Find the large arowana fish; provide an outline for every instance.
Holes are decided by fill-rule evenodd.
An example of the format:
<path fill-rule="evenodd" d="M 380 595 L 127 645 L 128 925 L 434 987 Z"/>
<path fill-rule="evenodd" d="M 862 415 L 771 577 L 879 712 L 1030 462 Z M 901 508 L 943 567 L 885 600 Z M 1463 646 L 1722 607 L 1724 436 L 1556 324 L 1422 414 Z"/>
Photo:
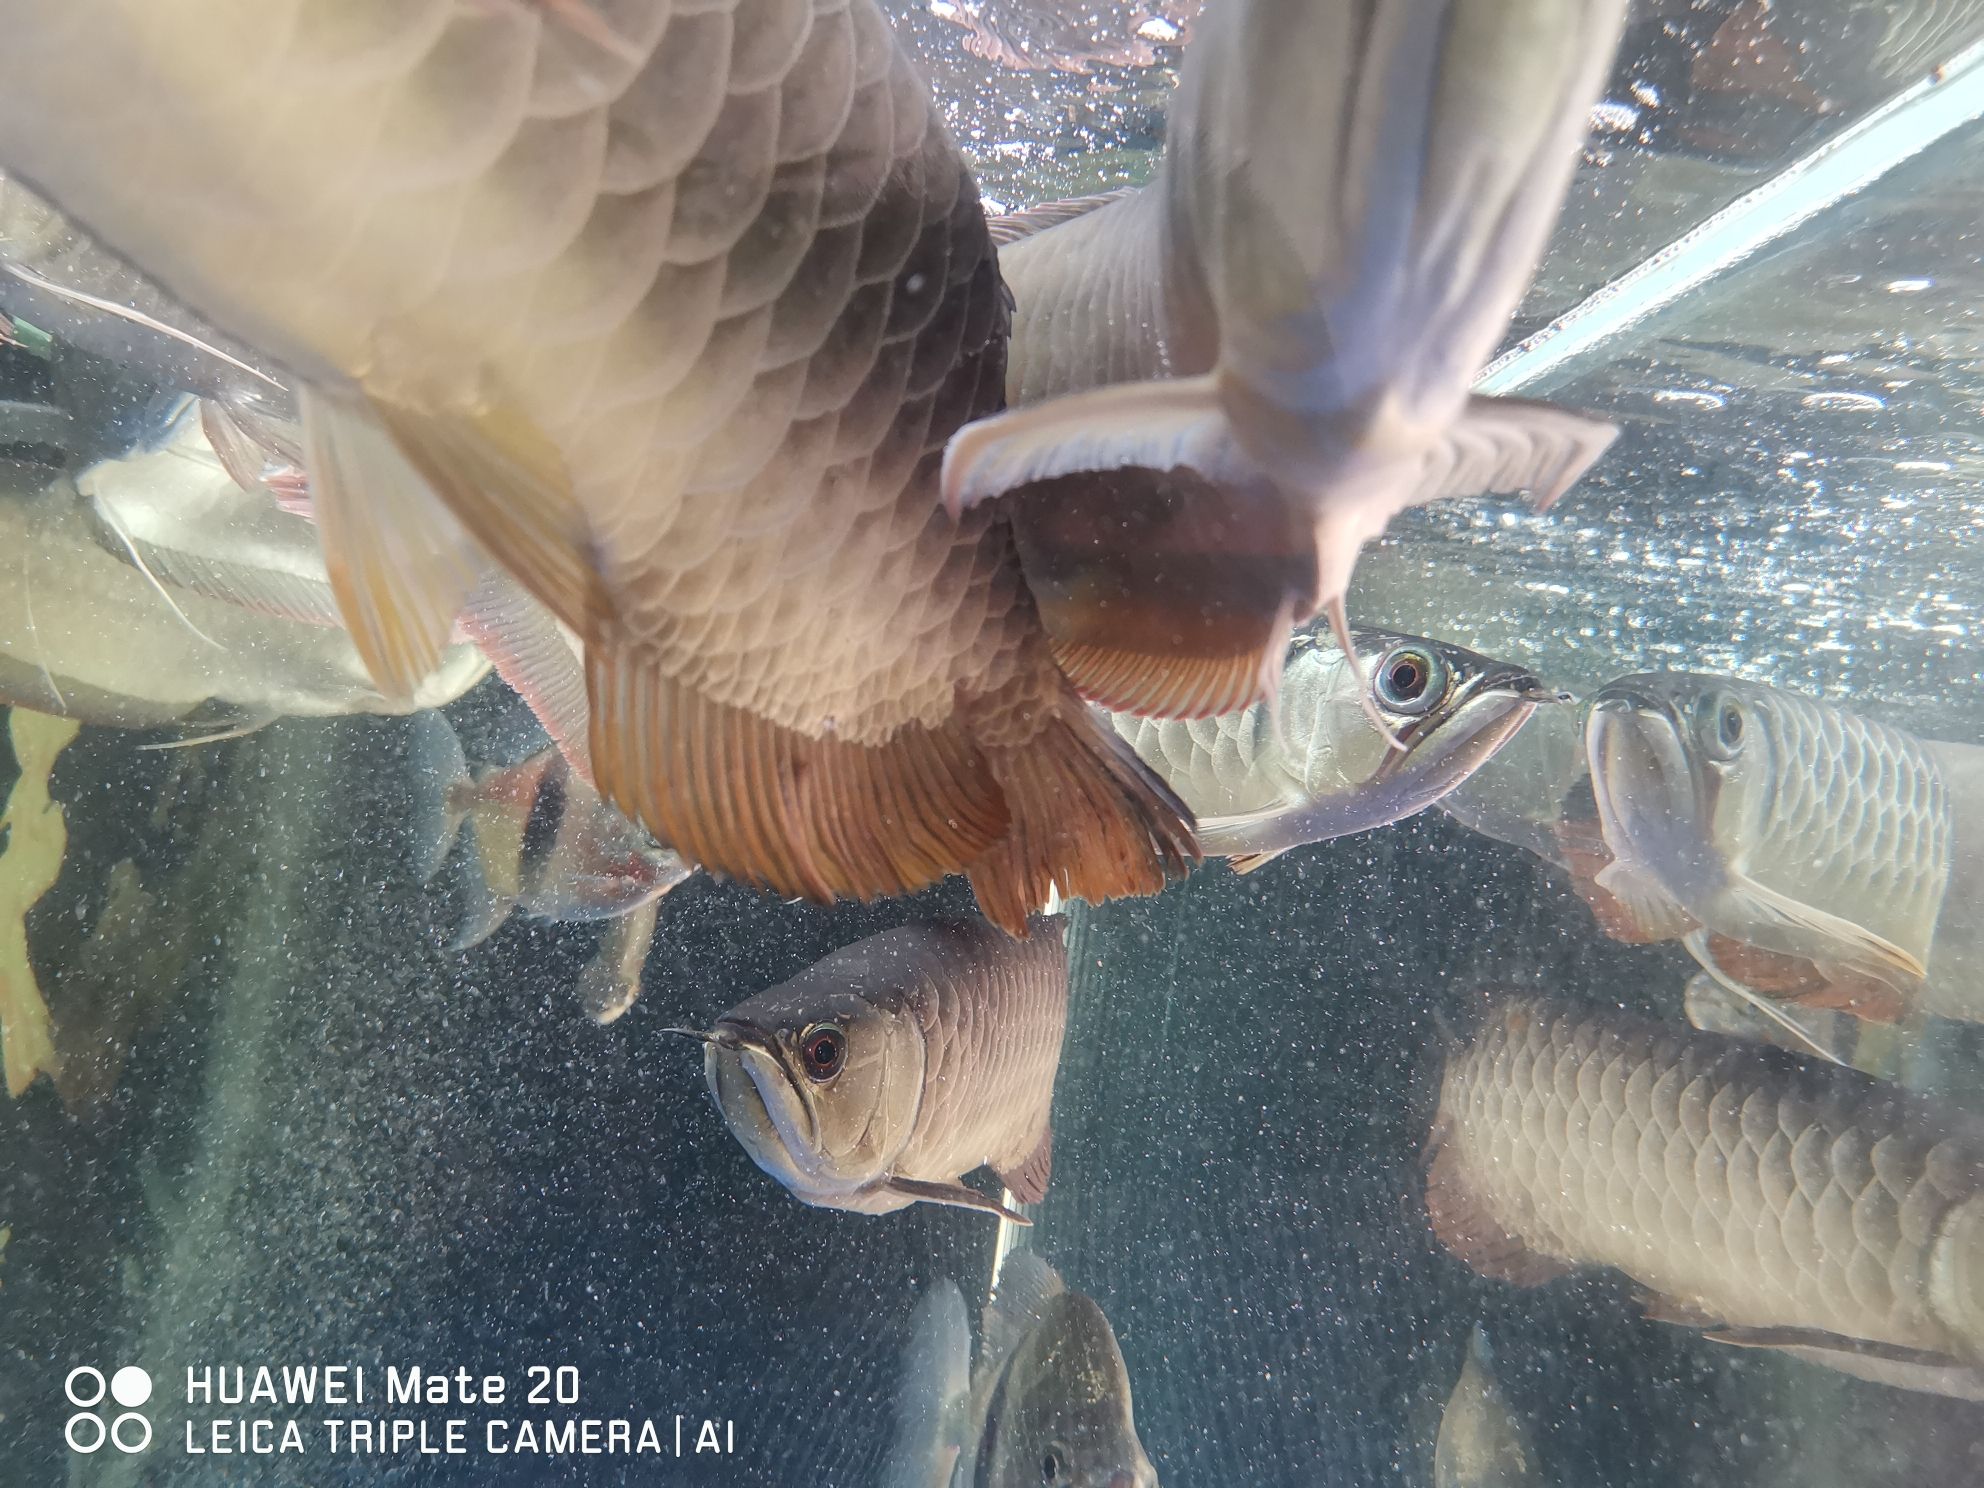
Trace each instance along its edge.
<path fill-rule="evenodd" d="M 1429 1149 L 1426 1196 L 1433 1228 L 1447 1248 L 1481 1274 L 1531 1286 L 1587 1265 L 1616 1267 L 1645 1289 L 1650 1314 L 1733 1344 L 1775 1348 L 1867 1379 L 1984 1399 L 1984 1119 L 1888 1086 L 1862 1073 L 1755 1043 L 1656 1024 L 1615 1012 L 1513 997 L 1500 1003 L 1470 1045 L 1448 1057 Z"/>
<path fill-rule="evenodd" d="M 313 504 L 343 614 L 375 674 L 398 688 L 429 669 L 492 558 L 585 642 L 593 767 L 603 793 L 694 862 L 815 899 L 893 894 L 966 870 L 989 917 L 1017 932 L 1051 889 L 1087 899 L 1153 890 L 1194 854 L 1183 809 L 1081 703 L 1053 660 L 1004 520 L 988 511 L 955 521 L 938 509 L 938 458 L 953 431 L 1002 405 L 1008 305 L 972 180 L 874 0 L 536 0 L 81 0 L 59 6 L 0 0 L 11 78 L 0 98 L 0 164 L 208 324 L 279 369 L 298 391 Z"/>

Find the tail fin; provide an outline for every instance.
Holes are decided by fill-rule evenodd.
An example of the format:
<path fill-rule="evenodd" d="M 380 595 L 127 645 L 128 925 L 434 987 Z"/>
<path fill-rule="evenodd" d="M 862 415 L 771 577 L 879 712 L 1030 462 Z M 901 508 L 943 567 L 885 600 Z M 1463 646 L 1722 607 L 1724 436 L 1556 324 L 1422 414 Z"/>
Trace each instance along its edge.
<path fill-rule="evenodd" d="M 970 1333 L 965 1301 L 956 1283 L 946 1279 L 927 1289 L 914 1310 L 912 1337 L 904 1354 L 895 1433 L 879 1483 L 881 1488 L 947 1488 L 963 1444 L 963 1432 L 969 1393 Z"/>
<path fill-rule="evenodd" d="M 422 883 L 430 883 L 447 859 L 469 808 L 467 796 L 471 783 L 467 762 L 453 729 L 440 712 L 431 710 L 414 715 L 410 747 L 415 798 L 413 820 L 417 870 Z"/>
<path fill-rule="evenodd" d="M 983 709 L 975 718 L 978 741 L 1003 792 L 1010 819 L 1006 833 L 967 869 L 984 916 L 1012 934 L 1023 937 L 1028 916 L 1041 911 L 1051 896 L 1097 902 L 1117 897 L 1152 894 L 1201 859 L 1190 810 L 1107 722 L 1089 709 L 1058 670 L 1051 672 L 1053 692 L 1042 707 L 1004 695 L 1004 712 Z"/>

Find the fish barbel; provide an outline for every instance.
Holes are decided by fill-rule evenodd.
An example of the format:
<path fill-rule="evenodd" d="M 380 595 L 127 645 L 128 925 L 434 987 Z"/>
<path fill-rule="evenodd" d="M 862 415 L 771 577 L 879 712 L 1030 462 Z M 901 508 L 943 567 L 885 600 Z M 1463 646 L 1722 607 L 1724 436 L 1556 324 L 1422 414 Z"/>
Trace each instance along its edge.
<path fill-rule="evenodd" d="M 1301 635 L 1284 666 L 1278 709 L 1261 704 L 1210 719 L 1158 719 L 1112 714 L 1113 725 L 1194 811 L 1202 850 L 1227 855 L 1245 872 L 1292 847 L 1380 827 L 1425 809 L 1464 782 L 1521 729 L 1539 703 L 1558 699 L 1528 670 L 1439 641 L 1362 629 L 1351 632 L 1359 653 L 1355 663 L 1332 643 Z M 1364 695 L 1366 688 L 1390 737 L 1370 721 Z"/>
<path fill-rule="evenodd" d="M 1853 1374 L 1907 1387 L 1984 1399 L 1984 1121 L 1847 1069 L 1757 1044 L 1524 997 L 1501 1001 L 1470 1045 L 1449 1055 L 1428 1152 L 1426 1199 L 1434 1230 L 1450 1251 L 1482 1274 L 1530 1286 L 1585 1266 L 1614 1266 L 1647 1290 L 1650 1316 L 1699 1327 L 1721 1342 L 1777 1348 Z"/>
<path fill-rule="evenodd" d="M 1585 740 L 1600 827 L 1613 861 L 1595 879 L 1637 923 L 1684 930 L 1697 926 L 1733 945 L 1811 964 L 1827 987 L 1802 998 L 1890 1021 L 1920 1002 L 1951 871 L 1955 831 L 1950 792 L 1931 749 L 1906 732 L 1784 690 L 1717 676 L 1677 673 L 1621 677 L 1593 695 Z"/>
<path fill-rule="evenodd" d="M 1049 482 L 1039 500 L 1017 493 L 1013 510 L 1028 574 L 1069 675 L 1097 702 L 1128 711 L 1215 713 L 1245 705 L 1268 688 L 1290 625 L 1324 610 L 1349 651 L 1343 604 L 1358 551 L 1400 511 L 1441 497 L 1528 488 L 1547 507 L 1610 445 L 1612 425 L 1525 400 L 1469 396 L 1469 386 L 1504 335 L 1556 218 L 1622 27 L 1623 0 L 1227 0 L 1199 17 L 1166 133 L 1166 156 L 1151 186 L 1019 240 L 1004 254 L 1023 318 L 1024 350 L 1008 386 L 1017 408 L 961 430 L 945 455 L 944 498 L 953 511 Z"/>
<path fill-rule="evenodd" d="M 687 6 L 652 0 L 188 0 L 165 11 L 142 0 L 0 1 L 13 84 L 0 97 L 0 163 L 200 318 L 280 371 L 298 393 L 312 501 L 341 609 L 375 675 L 398 687 L 427 668 L 492 558 L 584 643 L 593 767 L 603 794 L 693 861 L 738 878 L 821 900 L 897 893 L 964 870 L 993 920 L 1016 931 L 1045 899 L 1153 891 L 1194 855 L 1182 809 L 1088 712 L 1053 660 L 1001 517 L 946 518 L 936 498 L 940 450 L 957 427 L 1001 405 L 1009 306 L 972 180 L 875 0 L 783 0 Z"/>
<path fill-rule="evenodd" d="M 754 996 L 722 1015 L 708 1032 L 672 1029 L 703 1041 L 709 1088 L 725 1120 L 756 1163 L 808 1204 L 881 1215 L 921 1200 L 983 1210 L 1027 1222 L 959 1181 L 971 1170 L 989 1165 L 1022 1204 L 1040 1201 L 1051 1173 L 1051 1104 L 1065 1026 L 1068 974 L 1059 918 L 1036 921 L 1027 940 L 1016 941 L 983 922 L 931 922 L 882 932 L 832 954 L 791 980 Z"/>

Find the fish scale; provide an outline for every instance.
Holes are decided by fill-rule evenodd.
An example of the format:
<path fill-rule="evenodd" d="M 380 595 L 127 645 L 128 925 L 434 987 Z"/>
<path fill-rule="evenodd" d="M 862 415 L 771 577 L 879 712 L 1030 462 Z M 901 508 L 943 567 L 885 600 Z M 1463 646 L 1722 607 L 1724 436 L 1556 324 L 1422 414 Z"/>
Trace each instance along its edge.
<path fill-rule="evenodd" d="M 145 0 L 0 1 L 10 63 L 34 83 L 0 93 L 0 166 L 26 179 L 186 308 L 288 372 L 300 394 L 316 511 L 341 609 L 374 673 L 397 682 L 439 644 L 477 568 L 492 557 L 585 642 L 593 765 L 603 794 L 689 858 L 793 895 L 870 898 L 969 871 L 992 918 L 1016 932 L 1055 885 L 1093 899 L 1154 890 L 1195 856 L 1183 809 L 1087 715 L 1053 658 L 1003 517 L 940 510 L 937 461 L 952 432 L 1002 405 L 1009 306 L 973 181 L 876 0 L 559 0 L 434 0 L 406 7 L 370 0 L 187 0 L 166 21 Z"/>
<path fill-rule="evenodd" d="M 1429 1156 L 1428 1203 L 1436 1230 L 1451 1250 L 1488 1274 L 1531 1283 L 1582 1265 L 1615 1266 L 1653 1294 L 1660 1313 L 1744 1331 L 1796 1329 L 1975 1366 L 1984 1351 L 1984 1123 L 1847 1070 L 1738 1040 L 1665 1027 L 1613 1012 L 1573 1010 L 1538 999 L 1503 1000 L 1470 1045 L 1449 1057 Z"/>

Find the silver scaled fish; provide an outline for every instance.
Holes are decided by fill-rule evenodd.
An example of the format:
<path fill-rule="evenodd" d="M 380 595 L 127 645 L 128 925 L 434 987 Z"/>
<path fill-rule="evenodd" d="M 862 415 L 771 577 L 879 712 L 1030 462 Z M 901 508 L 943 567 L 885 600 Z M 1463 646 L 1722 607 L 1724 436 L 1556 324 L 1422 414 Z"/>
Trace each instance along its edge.
<path fill-rule="evenodd" d="M 1531 1286 L 1586 1266 L 1613 1266 L 1646 1290 L 1650 1316 L 1702 1329 L 1722 1343 L 1773 1348 L 1871 1380 L 1972 1398 L 1984 1398 L 1984 1119 L 1883 1084 L 1859 1072 L 1762 1045 L 1653 1023 L 1613 1011 L 1571 1009 L 1533 998 L 1501 1001 L 1468 1047 L 1449 1054 L 1428 1151 L 1426 1200 L 1433 1228 L 1447 1249 L 1481 1274 Z"/>
<path fill-rule="evenodd" d="M 1155 182 L 1018 241 L 1001 253 L 1020 307 L 1009 411 L 961 430 L 945 455 L 944 500 L 960 512 L 1010 491 L 1028 575 L 1070 676 L 1104 706 L 1138 712 L 1215 713 L 1245 705 L 1268 687 L 1290 625 L 1325 610 L 1348 651 L 1343 605 L 1356 555 L 1399 511 L 1443 497 L 1527 488 L 1547 507 L 1610 445 L 1612 425 L 1522 399 L 1471 397 L 1468 388 L 1507 330 L 1555 222 L 1622 27 L 1624 0 L 1223 0 L 1198 19 Z"/>
<path fill-rule="evenodd" d="M 1795 693 L 1722 677 L 1677 672 L 1621 677 L 1593 695 L 1585 739 L 1600 831 L 1611 860 L 1594 878 L 1641 938 L 1684 935 L 1705 963 L 1745 984 L 1783 999 L 1890 1021 L 1920 1008 L 1952 868 L 1956 826 L 1943 770 L 1928 745 L 1905 732 Z"/>
<path fill-rule="evenodd" d="M 217 332 L 266 360 L 297 392 L 312 500 L 339 605 L 374 674 L 398 688 L 429 669 L 492 559 L 583 642 L 593 771 L 603 794 L 689 859 L 726 874 L 817 899 L 879 897 L 967 871 L 989 916 L 1014 932 L 1049 898 L 1152 892 L 1194 855 L 1184 812 L 1086 707 L 1053 660 L 1003 518 L 940 511 L 939 456 L 953 431 L 1002 405 L 1009 305 L 973 181 L 875 0 L 786 0 L 695 6 L 655 0 L 187 0 L 166 14 L 144 0 L 0 1 L 11 83 L 0 95 L 0 163 Z"/>
<path fill-rule="evenodd" d="M 1067 1287 L 1053 1266 L 1027 1250 L 1007 1256 L 984 1314 L 978 1359 L 971 1364 L 963 1301 L 954 1284 L 942 1282 L 919 1301 L 898 1411 L 898 1431 L 881 1488 L 1158 1488 L 1158 1478 L 1136 1431 L 1127 1365 L 1109 1320 L 1094 1300 Z"/>
<path fill-rule="evenodd" d="M 1021 1204 L 1042 1199 L 1052 1170 L 1051 1105 L 1065 1027 L 1068 974 L 1059 918 L 1035 921 L 1023 942 L 979 921 L 931 922 L 882 932 L 832 954 L 798 976 L 734 1006 L 707 1031 L 672 1029 L 704 1042 L 708 1086 L 723 1117 L 753 1160 L 807 1204 L 873 1214 L 888 1213 L 920 1200 L 982 1210 L 1027 1223 L 1022 1216 L 960 1182 L 979 1166 L 989 1166 Z"/>
<path fill-rule="evenodd" d="M 1446 642 L 1361 629 L 1352 631 L 1356 662 L 1331 642 L 1299 635 L 1285 663 L 1277 708 L 1261 704 L 1210 719 L 1168 720 L 1113 714 L 1112 723 L 1195 813 L 1200 845 L 1207 854 L 1226 855 L 1244 873 L 1294 847 L 1376 828 L 1407 817 L 1439 801 L 1489 761 L 1521 729 L 1540 702 L 1561 700 L 1523 667 L 1500 662 Z M 1374 706 L 1382 728 L 1368 716 Z"/>

